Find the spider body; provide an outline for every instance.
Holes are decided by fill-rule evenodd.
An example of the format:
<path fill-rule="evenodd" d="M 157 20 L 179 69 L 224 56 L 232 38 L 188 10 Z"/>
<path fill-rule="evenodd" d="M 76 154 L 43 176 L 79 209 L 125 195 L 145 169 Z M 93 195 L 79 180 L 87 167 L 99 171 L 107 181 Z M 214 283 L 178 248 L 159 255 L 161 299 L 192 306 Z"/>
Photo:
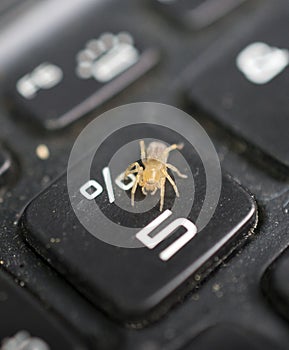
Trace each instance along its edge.
<path fill-rule="evenodd" d="M 145 196 L 149 191 L 153 196 L 159 188 L 160 192 L 160 211 L 163 210 L 165 191 L 165 183 L 167 179 L 172 186 L 177 196 L 179 196 L 179 192 L 175 183 L 166 170 L 170 169 L 178 174 L 181 178 L 185 178 L 188 176 L 181 174 L 177 168 L 167 162 L 170 152 L 174 150 L 183 148 L 183 144 L 174 144 L 168 147 L 163 142 L 151 142 L 146 149 L 144 141 L 140 139 L 141 160 L 144 167 L 137 162 L 132 163 L 126 170 L 124 177 L 126 177 L 130 174 L 135 174 L 136 178 L 131 191 L 131 203 L 134 207 L 134 196 L 138 185 L 142 188 L 142 192 Z"/>

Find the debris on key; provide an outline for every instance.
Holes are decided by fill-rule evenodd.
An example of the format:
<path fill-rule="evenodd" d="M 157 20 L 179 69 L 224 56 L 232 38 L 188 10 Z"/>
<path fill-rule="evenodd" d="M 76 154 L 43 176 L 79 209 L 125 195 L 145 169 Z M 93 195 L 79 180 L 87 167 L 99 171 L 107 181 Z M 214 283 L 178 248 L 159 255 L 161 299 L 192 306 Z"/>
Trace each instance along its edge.
<path fill-rule="evenodd" d="M 47 146 L 43 144 L 41 144 L 37 146 L 36 150 L 36 154 L 39 159 L 43 160 L 47 160 L 50 156 L 50 152 Z"/>

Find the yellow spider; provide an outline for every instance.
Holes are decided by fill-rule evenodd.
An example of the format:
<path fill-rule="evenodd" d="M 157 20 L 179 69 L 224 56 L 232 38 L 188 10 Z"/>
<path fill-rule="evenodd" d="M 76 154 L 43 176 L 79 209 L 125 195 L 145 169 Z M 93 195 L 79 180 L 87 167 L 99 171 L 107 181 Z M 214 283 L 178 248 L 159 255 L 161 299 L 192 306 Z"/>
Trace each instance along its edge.
<path fill-rule="evenodd" d="M 147 195 L 148 190 L 153 196 L 159 188 L 160 190 L 160 211 L 163 210 L 165 191 L 165 183 L 167 179 L 172 186 L 177 196 L 179 197 L 178 188 L 166 169 L 170 169 L 176 173 L 180 178 L 187 178 L 187 175 L 181 174 L 179 170 L 174 166 L 168 163 L 167 164 L 168 157 L 170 152 L 177 149 L 180 150 L 183 148 L 183 144 L 174 144 L 168 147 L 163 142 L 151 142 L 146 149 L 144 141 L 140 139 L 141 160 L 144 166 L 143 168 L 137 161 L 133 163 L 125 170 L 124 179 L 130 174 L 137 174 L 131 192 L 131 203 L 134 207 L 134 199 L 136 190 L 138 185 L 142 187 L 142 194 Z"/>

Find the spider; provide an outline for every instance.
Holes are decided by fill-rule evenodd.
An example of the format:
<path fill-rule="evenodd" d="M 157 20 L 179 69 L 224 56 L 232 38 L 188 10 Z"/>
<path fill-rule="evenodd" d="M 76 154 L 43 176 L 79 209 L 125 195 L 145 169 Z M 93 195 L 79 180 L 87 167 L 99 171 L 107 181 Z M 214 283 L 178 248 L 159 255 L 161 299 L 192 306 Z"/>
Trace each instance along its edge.
<path fill-rule="evenodd" d="M 180 150 L 183 148 L 183 144 L 174 144 L 167 147 L 164 143 L 155 141 L 150 143 L 146 149 L 144 140 L 140 140 L 139 144 L 141 153 L 141 160 L 144 166 L 142 166 L 137 162 L 132 163 L 126 170 L 124 174 L 124 178 L 131 174 L 137 174 L 131 191 L 131 205 L 134 206 L 135 193 L 138 185 L 141 186 L 143 195 L 147 195 L 148 191 L 153 195 L 160 189 L 160 211 L 163 211 L 165 191 L 165 183 L 167 179 L 172 186 L 177 197 L 179 197 L 179 192 L 175 183 L 166 170 L 170 169 L 176 173 L 180 178 L 187 178 L 187 175 L 181 174 L 179 170 L 174 166 L 168 163 L 167 162 L 169 153 L 174 150 Z"/>

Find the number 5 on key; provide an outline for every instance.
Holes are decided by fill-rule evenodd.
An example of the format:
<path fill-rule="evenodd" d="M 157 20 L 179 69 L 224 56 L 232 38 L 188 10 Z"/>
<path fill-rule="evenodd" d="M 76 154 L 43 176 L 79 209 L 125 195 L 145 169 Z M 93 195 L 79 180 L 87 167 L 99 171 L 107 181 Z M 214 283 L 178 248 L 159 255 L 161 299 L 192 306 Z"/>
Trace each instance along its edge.
<path fill-rule="evenodd" d="M 178 228 L 182 226 L 186 229 L 186 232 L 174 242 L 160 253 L 159 256 L 161 260 L 166 261 L 170 259 L 174 255 L 183 247 L 195 236 L 197 232 L 197 228 L 194 223 L 189 220 L 185 218 L 177 218 L 163 229 L 152 237 L 149 234 L 155 229 L 170 216 L 173 214 L 170 210 L 167 210 L 159 216 L 149 224 L 136 234 L 136 238 L 144 244 L 147 248 L 152 249 L 154 248 L 164 240 L 172 233 Z"/>

